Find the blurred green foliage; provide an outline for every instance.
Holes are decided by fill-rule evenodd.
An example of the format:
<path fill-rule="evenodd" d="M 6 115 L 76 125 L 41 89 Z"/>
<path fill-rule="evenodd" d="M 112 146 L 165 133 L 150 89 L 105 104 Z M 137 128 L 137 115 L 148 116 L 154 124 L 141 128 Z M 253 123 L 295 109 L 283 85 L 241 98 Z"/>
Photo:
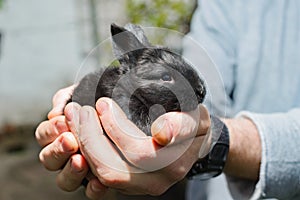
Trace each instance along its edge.
<path fill-rule="evenodd" d="M 182 33 L 187 33 L 189 30 L 190 21 L 195 8 L 196 8 L 196 1 L 194 0 L 133 0 L 126 0 L 126 7 L 127 15 L 129 19 L 132 23 L 141 24 L 145 26 L 149 26 L 160 27 L 171 29 L 178 31 Z"/>

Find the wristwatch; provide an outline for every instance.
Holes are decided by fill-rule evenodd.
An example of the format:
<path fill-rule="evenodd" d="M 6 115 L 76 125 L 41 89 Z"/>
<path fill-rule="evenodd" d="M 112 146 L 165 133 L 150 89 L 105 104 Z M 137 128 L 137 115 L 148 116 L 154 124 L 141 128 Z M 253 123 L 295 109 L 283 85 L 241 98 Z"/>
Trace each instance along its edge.
<path fill-rule="evenodd" d="M 190 170 L 186 176 L 189 179 L 195 179 L 206 180 L 210 178 L 215 177 L 221 174 L 224 168 L 228 153 L 229 149 L 229 133 L 228 129 L 224 123 L 217 117 L 211 115 L 211 128 L 210 128 L 212 140 L 212 147 L 209 153 L 204 157 L 199 159 L 195 162 Z"/>

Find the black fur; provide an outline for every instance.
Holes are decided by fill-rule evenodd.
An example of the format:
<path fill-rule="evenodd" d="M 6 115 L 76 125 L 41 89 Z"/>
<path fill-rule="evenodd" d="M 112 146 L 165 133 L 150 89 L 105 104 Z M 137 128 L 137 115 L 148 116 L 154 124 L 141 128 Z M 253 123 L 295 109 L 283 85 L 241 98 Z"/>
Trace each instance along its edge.
<path fill-rule="evenodd" d="M 142 32 L 142 39 L 135 36 L 136 29 L 140 33 L 141 29 L 136 26 L 134 31 L 128 31 L 124 28 L 112 24 L 111 29 L 114 47 L 114 52 L 121 66 L 110 66 L 105 69 L 86 75 L 75 89 L 71 100 L 82 105 L 89 105 L 95 107 L 95 102 L 101 97 L 109 97 L 116 101 L 126 114 L 131 121 L 132 121 L 142 130 L 148 135 L 151 135 L 150 128 L 153 121 L 159 116 L 166 112 L 175 111 L 190 111 L 195 109 L 199 103 L 202 103 L 206 93 L 204 83 L 199 77 L 196 71 L 177 54 L 164 47 L 149 46 L 147 39 Z"/>

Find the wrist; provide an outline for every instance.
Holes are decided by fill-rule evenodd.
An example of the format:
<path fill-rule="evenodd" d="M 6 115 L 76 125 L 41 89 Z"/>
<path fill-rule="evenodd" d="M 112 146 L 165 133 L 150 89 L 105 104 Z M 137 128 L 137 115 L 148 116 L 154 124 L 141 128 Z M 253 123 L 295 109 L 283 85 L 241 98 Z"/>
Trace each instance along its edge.
<path fill-rule="evenodd" d="M 257 180 L 259 175 L 260 162 L 261 158 L 261 144 L 259 135 L 256 127 L 254 123 L 250 119 L 246 118 L 236 118 L 232 119 L 221 119 L 225 123 L 229 130 L 230 140 L 230 146 L 228 155 L 226 163 L 224 167 L 224 172 L 228 175 L 243 178 L 254 180 Z"/>
<path fill-rule="evenodd" d="M 210 178 L 217 176 L 222 173 L 226 161 L 229 148 L 229 135 L 228 130 L 225 124 L 217 117 L 211 116 L 211 126 L 210 130 L 208 134 L 209 141 L 208 146 L 212 146 L 211 147 L 207 155 L 204 157 L 199 156 L 199 158 L 194 164 L 190 170 L 187 175 L 188 178 L 195 178 L 204 180 Z M 201 146 L 207 146 L 206 139 Z M 201 156 L 201 149 L 199 154 Z"/>

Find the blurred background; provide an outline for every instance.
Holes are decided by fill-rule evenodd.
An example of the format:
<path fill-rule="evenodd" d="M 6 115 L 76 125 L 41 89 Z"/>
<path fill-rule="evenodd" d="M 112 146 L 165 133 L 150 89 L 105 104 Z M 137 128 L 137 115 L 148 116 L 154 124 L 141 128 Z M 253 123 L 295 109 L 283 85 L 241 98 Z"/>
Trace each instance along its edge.
<path fill-rule="evenodd" d="M 78 69 L 91 50 L 98 44 L 109 37 L 110 24 L 114 22 L 120 25 L 130 22 L 148 26 L 168 28 L 184 34 L 189 31 L 189 25 L 193 11 L 197 6 L 195 0 L 155 0 L 151 1 L 143 0 L 116 0 L 112 1 L 102 0 L 47 0 L 0 0 L 0 157 L 1 161 L 0 170 L 0 200 L 33 199 L 85 199 L 82 188 L 74 193 L 66 193 L 59 190 L 55 184 L 55 174 L 45 170 L 38 161 L 39 148 L 34 139 L 34 132 L 37 125 L 46 118 L 47 113 L 51 107 L 52 96 L 57 90 L 73 83 Z M 100 59 L 95 53 L 95 61 Z"/>

